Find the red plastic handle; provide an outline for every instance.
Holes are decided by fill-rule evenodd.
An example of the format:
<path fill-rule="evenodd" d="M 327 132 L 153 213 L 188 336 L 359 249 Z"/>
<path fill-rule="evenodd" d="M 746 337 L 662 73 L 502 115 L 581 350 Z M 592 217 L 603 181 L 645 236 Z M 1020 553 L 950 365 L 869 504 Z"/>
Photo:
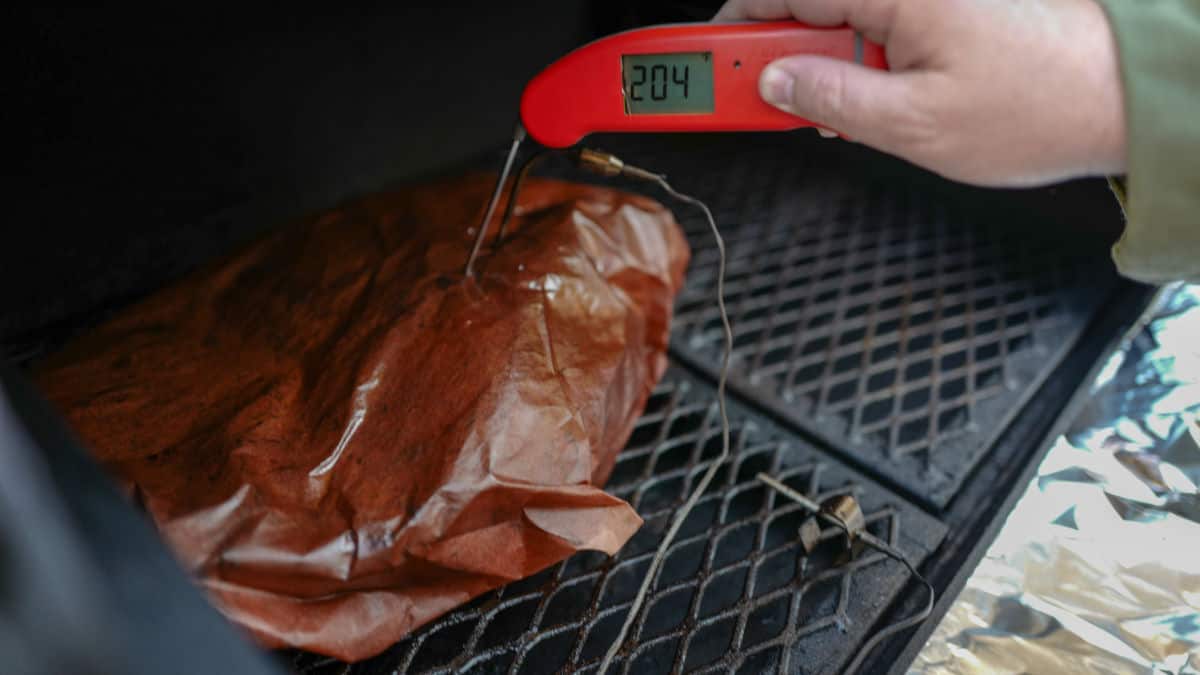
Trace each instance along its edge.
<path fill-rule="evenodd" d="M 851 27 L 817 28 L 791 21 L 779 22 L 723 24 L 678 24 L 637 29 L 602 38 L 579 48 L 556 61 L 531 80 L 524 90 L 520 107 L 522 123 L 531 137 L 547 147 L 568 147 L 594 132 L 670 132 L 786 130 L 814 125 L 810 122 L 777 109 L 760 100 L 757 83 L 762 69 L 773 60 L 786 55 L 813 54 L 860 62 L 867 67 L 888 68 L 882 47 L 864 40 Z M 625 55 L 678 53 L 683 52 L 712 52 L 713 109 L 712 113 L 630 115 L 625 108 L 621 57 Z"/>

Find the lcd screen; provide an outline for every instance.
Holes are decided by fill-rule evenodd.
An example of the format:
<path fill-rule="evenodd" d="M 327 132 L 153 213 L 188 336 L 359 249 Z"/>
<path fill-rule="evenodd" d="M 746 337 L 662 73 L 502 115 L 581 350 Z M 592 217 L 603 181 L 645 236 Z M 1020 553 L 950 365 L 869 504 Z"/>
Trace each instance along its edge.
<path fill-rule="evenodd" d="M 623 89 L 626 113 L 632 115 L 657 114 L 710 114 L 714 112 L 714 101 L 712 59 L 712 52 L 675 53 L 622 55 Z"/>

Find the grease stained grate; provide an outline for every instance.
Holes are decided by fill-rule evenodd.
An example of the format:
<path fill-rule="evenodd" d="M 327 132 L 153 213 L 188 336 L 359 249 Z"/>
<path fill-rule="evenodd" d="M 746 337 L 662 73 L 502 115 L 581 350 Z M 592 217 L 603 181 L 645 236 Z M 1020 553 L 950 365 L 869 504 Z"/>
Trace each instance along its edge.
<path fill-rule="evenodd" d="M 1116 281 L 1102 237 L 1070 217 L 1055 218 L 1050 191 L 994 193 L 932 180 L 906 167 L 883 172 L 856 164 L 852 169 L 811 157 L 813 148 L 781 137 L 746 136 L 684 145 L 676 139 L 615 139 L 606 146 L 633 163 L 667 173 L 678 188 L 711 203 L 728 246 L 727 301 L 735 336 L 730 388 L 852 456 L 934 507 L 944 507 L 972 469 L 1038 386 L 1068 352 Z M 706 224 L 692 209 L 674 208 L 695 250 L 686 287 L 678 299 L 672 353 L 715 377 L 723 338 L 714 300 L 717 253 Z M 865 151 L 856 159 L 876 161 Z"/>
<path fill-rule="evenodd" d="M 944 534 L 944 526 L 902 500 L 732 401 L 733 453 L 682 528 L 631 632 L 630 642 L 611 672 L 644 673 L 691 672 L 837 673 L 909 580 L 900 564 L 866 548 L 850 557 L 838 531 L 828 527 L 817 550 L 805 557 L 797 540 L 797 530 L 806 515 L 799 506 L 778 496 L 754 478 L 765 470 L 815 499 L 851 492 L 861 502 L 870 530 L 920 561 L 936 548 Z M 534 576 L 488 594 L 430 624 L 377 657 L 351 667 L 307 654 L 293 654 L 291 666 L 300 673 L 532 673 L 593 672 L 614 638 L 674 512 L 721 448 L 714 388 L 673 368 L 653 395 L 611 477 L 608 490 L 632 503 L 647 523 L 614 559 L 597 553 L 581 553 Z"/>

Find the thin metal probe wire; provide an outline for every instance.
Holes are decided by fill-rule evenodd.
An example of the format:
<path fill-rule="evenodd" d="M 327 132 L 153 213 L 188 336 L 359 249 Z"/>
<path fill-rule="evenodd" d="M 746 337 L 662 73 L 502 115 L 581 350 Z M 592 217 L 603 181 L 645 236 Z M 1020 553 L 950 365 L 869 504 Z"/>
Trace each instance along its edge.
<path fill-rule="evenodd" d="M 732 330 L 725 305 L 724 290 L 726 263 L 725 244 L 709 207 L 697 198 L 677 192 L 667 181 L 665 176 L 637 170 L 633 167 L 626 167 L 631 175 L 655 182 L 666 192 L 676 199 L 701 209 L 706 217 L 718 249 L 719 259 L 717 277 L 717 301 L 724 332 L 724 346 L 718 384 L 717 396 L 722 433 L 722 452 L 710 465 L 681 509 L 677 512 L 671 525 L 653 557 L 648 571 L 630 607 L 624 623 L 606 653 L 596 675 L 605 675 L 640 611 L 650 587 L 665 557 L 670 546 L 685 520 L 714 478 L 717 471 L 730 455 L 730 427 L 727 411 L 725 390 L 733 342 Z M 626 673 L 630 666 L 626 662 Z"/>
<path fill-rule="evenodd" d="M 915 567 L 904 553 L 865 530 L 853 535 L 844 520 L 834 514 L 820 510 L 820 505 L 771 476 L 761 472 L 756 476 L 759 480 L 828 522 L 842 529 L 849 536 L 855 536 L 887 556 L 902 563 L 908 570 L 912 577 L 924 585 L 928 591 L 928 597 L 925 607 L 914 615 L 885 627 L 872 636 L 863 646 L 843 672 L 849 674 L 857 672 L 865 659 L 878 644 L 887 638 L 922 622 L 932 613 L 936 592 L 931 583 L 917 571 Z"/>
<path fill-rule="evenodd" d="M 833 524 L 845 529 L 845 524 L 831 514 L 822 512 L 818 503 L 775 478 L 760 471 L 755 478 L 792 500 L 800 504 L 807 510 L 828 520 Z"/>
<path fill-rule="evenodd" d="M 888 556 L 903 563 L 913 577 L 924 585 L 928 592 L 928 598 L 924 607 L 917 613 L 907 618 L 892 624 L 880 630 L 864 644 L 844 672 L 848 674 L 856 673 L 862 665 L 868 655 L 885 639 L 919 624 L 926 620 L 932 613 L 936 596 L 936 592 L 931 583 L 922 575 L 918 572 L 906 556 L 867 533 L 862 533 L 861 538 Z"/>
<path fill-rule="evenodd" d="M 524 181 L 534 166 L 553 150 L 549 148 L 541 148 L 527 159 L 522 165 L 515 177 L 511 186 L 507 203 L 501 219 L 499 230 L 496 238 L 496 242 L 503 240 L 507 232 L 507 228 L 515 209 L 518 193 Z"/>
<path fill-rule="evenodd" d="M 512 143 L 485 212 L 464 269 L 464 276 L 470 279 L 474 274 L 473 267 L 491 220 L 495 212 L 500 196 L 503 192 L 507 177 L 510 172 L 518 150 L 525 137 L 526 133 L 522 125 L 518 125 L 515 131 Z"/>

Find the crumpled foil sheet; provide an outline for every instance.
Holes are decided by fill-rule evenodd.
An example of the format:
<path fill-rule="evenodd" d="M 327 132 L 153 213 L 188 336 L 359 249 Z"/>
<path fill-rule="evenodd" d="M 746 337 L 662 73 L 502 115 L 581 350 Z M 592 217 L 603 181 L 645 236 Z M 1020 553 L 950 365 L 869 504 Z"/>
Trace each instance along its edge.
<path fill-rule="evenodd" d="M 1164 288 L 1140 325 L 1130 332 L 1093 382 L 1090 400 L 1051 449 L 995 541 L 908 672 L 920 674 L 1012 673 L 1200 673 L 1200 390 L 1200 285 Z"/>

